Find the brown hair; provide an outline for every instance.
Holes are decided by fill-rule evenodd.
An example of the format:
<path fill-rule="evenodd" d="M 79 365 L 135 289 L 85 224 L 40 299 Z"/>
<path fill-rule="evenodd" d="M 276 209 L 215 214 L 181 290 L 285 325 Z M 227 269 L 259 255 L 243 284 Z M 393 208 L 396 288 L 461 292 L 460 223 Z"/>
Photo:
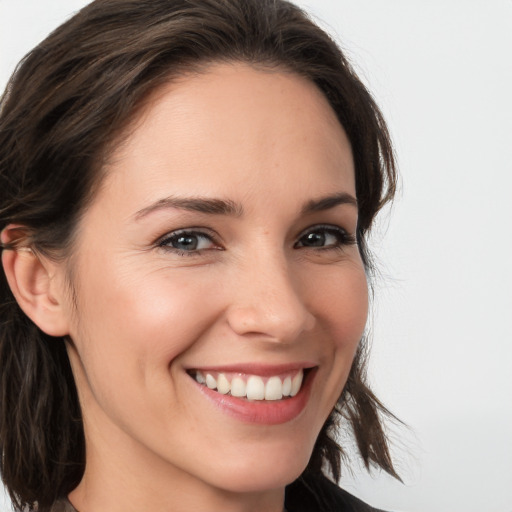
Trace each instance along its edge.
<path fill-rule="evenodd" d="M 356 191 L 359 208 L 357 236 L 366 271 L 373 269 L 365 240 L 377 212 L 394 195 L 396 178 L 391 142 L 380 111 L 336 44 L 297 7 L 283 0 L 95 0 L 60 27 L 24 58 L 9 83 L 0 105 L 0 230 L 12 223 L 23 226 L 26 245 L 51 257 L 58 258 L 71 254 L 75 225 L 99 183 L 104 160 L 122 129 L 126 127 L 144 98 L 161 84 L 212 61 L 237 61 L 284 69 L 306 77 L 319 87 L 336 113 L 351 142 L 356 170 Z M 66 496 L 80 482 L 85 464 L 85 443 L 79 402 L 63 339 L 55 339 L 43 333 L 21 312 L 2 272 L 0 276 L 0 427 L 1 475 L 17 509 L 37 503 L 39 512 L 47 511 L 56 498 Z M 387 412 L 367 386 L 365 372 L 365 344 L 362 340 L 342 396 L 321 432 L 303 478 L 327 470 L 338 480 L 342 451 L 334 439 L 340 417 L 353 431 L 365 466 L 376 465 L 395 476 L 380 415 Z"/>

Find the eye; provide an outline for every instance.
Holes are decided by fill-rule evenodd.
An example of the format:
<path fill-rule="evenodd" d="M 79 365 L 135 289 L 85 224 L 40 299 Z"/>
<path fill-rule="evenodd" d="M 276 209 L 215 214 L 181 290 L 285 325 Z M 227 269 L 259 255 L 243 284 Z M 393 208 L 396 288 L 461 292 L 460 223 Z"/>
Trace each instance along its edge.
<path fill-rule="evenodd" d="M 347 245 L 355 244 L 355 237 L 347 232 L 346 230 L 340 227 L 331 225 L 321 225 L 310 228 L 301 234 L 295 245 L 296 248 L 314 248 L 327 249 L 340 248 Z"/>
<path fill-rule="evenodd" d="M 158 246 L 169 250 L 173 250 L 180 253 L 192 253 L 204 250 L 219 248 L 217 244 L 216 244 L 211 236 L 203 232 L 191 230 L 179 230 L 166 235 L 158 244 Z"/>

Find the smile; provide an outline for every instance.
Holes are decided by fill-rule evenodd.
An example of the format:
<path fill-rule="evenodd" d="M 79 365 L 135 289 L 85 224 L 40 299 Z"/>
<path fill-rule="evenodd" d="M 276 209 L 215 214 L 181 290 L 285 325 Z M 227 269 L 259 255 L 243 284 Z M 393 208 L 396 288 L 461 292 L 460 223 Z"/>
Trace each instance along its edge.
<path fill-rule="evenodd" d="M 257 375 L 229 372 L 201 371 L 199 370 L 192 371 L 191 374 L 199 384 L 217 392 L 223 395 L 228 395 L 239 398 L 245 398 L 251 401 L 274 401 L 296 396 L 301 388 L 304 376 L 304 371 L 300 369 L 286 374 L 275 375 L 263 377 Z"/>
<path fill-rule="evenodd" d="M 187 373 L 202 396 L 217 409 L 244 423 L 267 425 L 276 425 L 285 423 L 298 418 L 307 406 L 318 367 L 313 364 L 307 363 L 302 365 L 292 364 L 271 366 L 252 364 L 226 366 L 214 368 L 188 369 Z"/>

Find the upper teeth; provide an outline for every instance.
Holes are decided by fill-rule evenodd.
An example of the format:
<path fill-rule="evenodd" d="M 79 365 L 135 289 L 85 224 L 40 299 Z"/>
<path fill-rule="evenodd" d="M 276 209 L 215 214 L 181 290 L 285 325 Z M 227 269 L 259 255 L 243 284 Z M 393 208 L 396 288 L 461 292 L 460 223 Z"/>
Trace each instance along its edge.
<path fill-rule="evenodd" d="M 245 397 L 250 400 L 279 400 L 285 397 L 289 396 L 293 397 L 298 393 L 301 387 L 303 378 L 303 371 L 301 368 L 294 376 L 288 375 L 285 377 L 277 376 L 273 376 L 265 378 L 255 375 L 233 374 L 228 374 L 216 372 L 206 372 L 196 371 L 194 376 L 197 382 L 206 386 L 211 389 L 216 389 L 219 393 L 224 394 L 231 393 L 232 396 L 239 397 Z"/>

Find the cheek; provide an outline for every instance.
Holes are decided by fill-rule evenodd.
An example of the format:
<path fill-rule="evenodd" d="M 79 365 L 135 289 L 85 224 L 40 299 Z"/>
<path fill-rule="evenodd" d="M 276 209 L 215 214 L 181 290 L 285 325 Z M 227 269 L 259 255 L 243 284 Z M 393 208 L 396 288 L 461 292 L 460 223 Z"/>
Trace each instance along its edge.
<path fill-rule="evenodd" d="M 316 288 L 314 303 L 310 306 L 315 310 L 315 315 L 324 328 L 328 329 L 332 336 L 334 348 L 350 350 L 354 352 L 364 332 L 368 314 L 368 289 L 366 277 L 362 264 L 351 263 L 341 272 L 332 272 L 331 275 L 325 276 Z"/>
<path fill-rule="evenodd" d="M 368 312 L 368 292 L 366 276 L 362 265 L 351 264 L 341 272 L 333 272 L 330 279 L 325 280 L 322 293 L 317 293 L 316 310 L 316 315 L 319 322 L 319 329 L 325 335 L 320 337 L 323 341 L 325 349 L 323 362 L 326 369 L 326 379 L 323 385 L 322 402 L 326 418 L 339 398 L 346 383 L 357 349 L 365 330 Z"/>
<path fill-rule="evenodd" d="M 119 267 L 104 275 L 84 274 L 79 297 L 80 317 L 76 332 L 72 335 L 90 385 L 96 394 L 107 392 L 122 383 L 124 389 L 132 388 L 132 399 L 149 387 L 163 385 L 171 392 L 168 372 L 170 364 L 197 341 L 209 327 L 217 315 L 217 307 L 215 297 L 205 289 L 204 280 L 194 279 L 189 275 L 171 277 L 163 272 L 152 272 L 137 275 L 124 272 Z"/>

